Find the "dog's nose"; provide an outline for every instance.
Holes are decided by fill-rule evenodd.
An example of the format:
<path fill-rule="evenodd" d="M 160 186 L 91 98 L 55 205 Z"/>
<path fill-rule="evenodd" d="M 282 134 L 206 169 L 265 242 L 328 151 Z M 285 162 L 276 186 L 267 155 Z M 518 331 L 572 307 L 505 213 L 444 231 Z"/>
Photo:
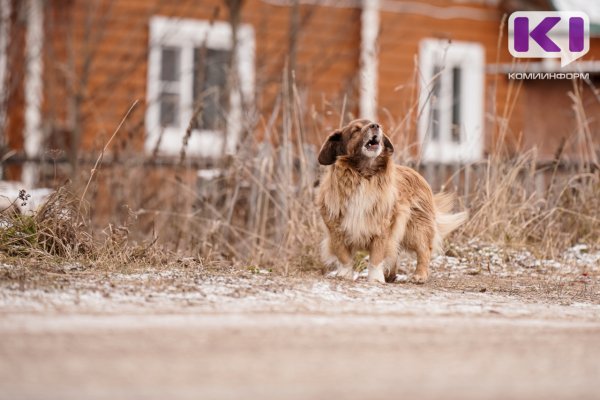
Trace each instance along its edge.
<path fill-rule="evenodd" d="M 380 125 L 376 123 L 372 123 L 370 126 L 371 129 L 379 129 L 380 127 Z"/>

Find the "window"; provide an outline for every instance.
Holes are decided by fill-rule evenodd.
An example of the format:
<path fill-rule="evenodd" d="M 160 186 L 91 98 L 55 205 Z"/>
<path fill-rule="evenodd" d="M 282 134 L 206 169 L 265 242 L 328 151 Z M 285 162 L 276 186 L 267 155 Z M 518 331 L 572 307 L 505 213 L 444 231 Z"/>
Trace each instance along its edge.
<path fill-rule="evenodd" d="M 422 148 L 422 160 L 445 163 L 458 162 L 473 162 L 481 158 L 483 150 L 483 101 L 484 79 L 484 50 L 478 43 L 452 42 L 445 40 L 426 39 L 420 43 L 420 64 L 421 74 L 419 136 Z"/>
<path fill-rule="evenodd" d="M 219 113 L 227 108 L 226 86 L 227 82 L 226 66 L 230 63 L 231 52 L 226 50 L 205 49 L 197 48 L 194 52 L 194 92 L 193 94 L 194 102 L 202 101 L 203 105 L 203 113 L 192 122 L 196 129 L 201 129 L 220 130 L 224 129 L 225 116 Z M 203 64 L 200 60 L 204 60 Z"/>
<path fill-rule="evenodd" d="M 228 154 L 234 151 L 242 128 L 243 116 L 242 98 L 245 102 L 252 99 L 254 79 L 254 37 L 252 28 L 244 23 L 238 29 L 238 42 L 236 58 L 232 54 L 232 33 L 229 23 L 159 17 L 152 17 L 150 25 L 150 41 L 146 125 L 146 152 L 157 152 L 162 155 L 178 155 L 183 145 L 183 140 L 188 127 L 193 128 L 185 153 L 194 156 L 219 157 L 224 149 Z M 229 70 L 233 68 L 233 79 L 228 80 Z M 231 59 L 237 60 L 236 65 L 231 67 Z M 228 81 L 233 81 L 232 88 L 228 87 Z"/>

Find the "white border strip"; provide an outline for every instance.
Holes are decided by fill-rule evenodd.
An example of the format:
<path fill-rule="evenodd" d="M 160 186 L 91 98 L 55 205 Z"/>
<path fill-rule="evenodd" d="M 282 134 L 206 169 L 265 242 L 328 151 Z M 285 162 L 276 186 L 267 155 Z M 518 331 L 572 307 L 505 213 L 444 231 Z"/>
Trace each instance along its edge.
<path fill-rule="evenodd" d="M 379 9 L 379 0 L 363 0 L 363 6 L 361 16 L 361 43 L 360 66 L 360 117 L 372 120 L 377 120 L 378 66 L 378 57 L 377 40 L 380 26 Z"/>
<path fill-rule="evenodd" d="M 29 6 L 27 16 L 26 51 L 26 73 L 24 85 L 25 87 L 25 114 L 24 147 L 25 152 L 28 157 L 34 157 L 39 155 L 42 144 L 41 108 L 42 104 L 42 91 L 43 85 L 42 78 L 43 58 L 42 60 L 44 24 L 43 13 L 43 5 L 42 0 L 29 0 Z M 22 180 L 25 185 L 30 188 L 34 186 L 37 180 L 37 175 L 38 167 L 32 164 L 25 164 L 22 173 Z"/>

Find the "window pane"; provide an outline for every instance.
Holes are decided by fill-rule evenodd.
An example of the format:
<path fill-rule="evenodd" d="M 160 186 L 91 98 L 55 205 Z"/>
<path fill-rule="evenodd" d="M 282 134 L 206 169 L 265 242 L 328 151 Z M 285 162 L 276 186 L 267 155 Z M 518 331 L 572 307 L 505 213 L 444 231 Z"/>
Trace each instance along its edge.
<path fill-rule="evenodd" d="M 179 127 L 179 96 L 175 94 L 162 93 L 160 97 L 160 122 L 162 127 Z"/>
<path fill-rule="evenodd" d="M 160 76 L 162 81 L 174 82 L 179 80 L 180 51 L 178 48 L 172 47 L 163 47 L 161 53 L 161 72 Z"/>
<path fill-rule="evenodd" d="M 431 106 L 430 109 L 430 118 L 431 140 L 434 141 L 440 141 L 440 118 L 441 114 L 440 110 L 441 102 L 441 91 L 442 67 L 439 65 L 435 65 L 433 71 L 433 84 L 430 101 Z"/>
<path fill-rule="evenodd" d="M 197 48 L 194 52 L 194 85 L 193 89 L 194 103 L 202 102 L 202 112 L 194 123 L 196 129 L 216 130 L 225 129 L 225 120 L 224 116 L 228 106 L 227 71 L 231 54 L 229 50 L 212 49 L 204 48 Z"/>
<path fill-rule="evenodd" d="M 451 137 L 453 142 L 460 143 L 461 141 L 461 90 L 462 72 L 460 67 L 454 67 L 452 70 L 452 118 Z"/>

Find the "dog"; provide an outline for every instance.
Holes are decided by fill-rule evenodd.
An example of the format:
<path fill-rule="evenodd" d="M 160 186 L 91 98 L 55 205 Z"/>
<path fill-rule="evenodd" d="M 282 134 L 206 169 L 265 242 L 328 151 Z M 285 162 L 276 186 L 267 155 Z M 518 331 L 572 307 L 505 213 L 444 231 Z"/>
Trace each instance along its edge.
<path fill-rule="evenodd" d="M 433 253 L 441 250 L 443 238 L 466 221 L 467 212 L 451 213 L 454 197 L 445 193 L 433 195 L 431 187 L 419 173 L 408 167 L 395 164 L 392 158 L 394 147 L 379 124 L 365 119 L 359 119 L 330 134 L 321 147 L 318 157 L 319 164 L 326 166 L 317 194 L 316 203 L 326 228 L 326 234 L 322 244 L 323 261 L 327 264 L 337 266 L 334 276 L 352 280 L 357 279 L 353 269 L 353 254 L 358 251 L 369 251 L 368 281 L 373 282 L 394 282 L 396 275 L 400 251 L 404 249 L 415 251 L 418 265 L 410 280 L 419 284 L 425 283 L 429 276 L 429 264 Z"/>

